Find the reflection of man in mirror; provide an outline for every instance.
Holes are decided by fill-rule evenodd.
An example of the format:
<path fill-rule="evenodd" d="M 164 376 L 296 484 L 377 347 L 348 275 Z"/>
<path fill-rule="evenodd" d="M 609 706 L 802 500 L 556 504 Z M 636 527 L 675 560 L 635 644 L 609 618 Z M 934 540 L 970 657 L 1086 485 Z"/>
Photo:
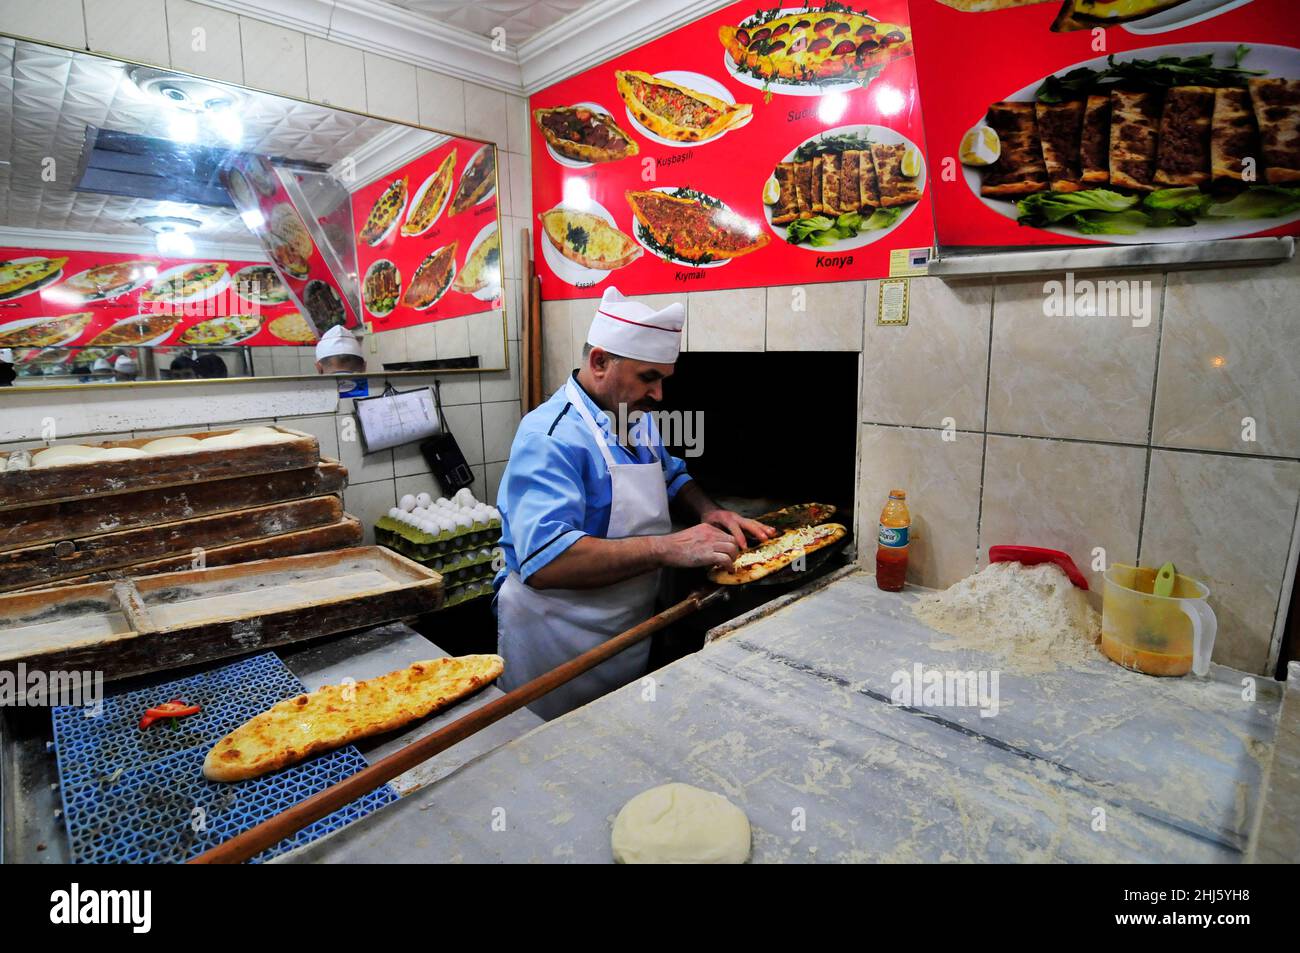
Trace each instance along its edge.
<path fill-rule="evenodd" d="M 334 326 L 325 333 L 317 344 L 315 351 L 317 372 L 323 375 L 344 374 L 364 374 L 366 364 L 361 344 L 351 332 L 342 326 Z"/>
<path fill-rule="evenodd" d="M 14 367 L 15 359 L 12 350 L 8 348 L 0 349 L 0 386 L 12 386 L 17 375 Z"/>
<path fill-rule="evenodd" d="M 104 357 L 97 358 L 91 368 L 92 379 L 100 382 L 112 379 L 113 373 L 113 365 Z"/>
<path fill-rule="evenodd" d="M 136 381 L 138 374 L 138 363 L 134 358 L 125 355 L 118 358 L 113 367 L 114 379 L 118 382 L 123 382 Z"/>

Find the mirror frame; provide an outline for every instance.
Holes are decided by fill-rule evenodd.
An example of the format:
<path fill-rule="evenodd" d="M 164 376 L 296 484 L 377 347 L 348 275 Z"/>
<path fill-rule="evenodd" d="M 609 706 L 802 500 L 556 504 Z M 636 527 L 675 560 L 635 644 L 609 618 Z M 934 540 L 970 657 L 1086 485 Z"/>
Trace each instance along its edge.
<path fill-rule="evenodd" d="M 113 389 L 124 388 L 243 384 L 276 381 L 335 381 L 352 379 L 401 378 L 426 378 L 451 374 L 499 373 L 510 370 L 509 299 L 505 283 L 509 279 L 504 253 L 501 258 L 502 288 L 501 326 L 503 350 L 502 366 L 391 371 L 369 371 L 359 374 L 317 375 L 280 375 L 199 379 L 116 382 Z M 0 37 L 124 64 L 168 71 L 174 74 L 246 91 L 422 130 L 433 134 L 471 140 L 492 146 L 498 155 L 493 168 L 496 194 L 500 196 L 500 151 L 499 144 L 461 134 L 338 106 L 327 105 L 299 97 L 216 79 L 167 66 L 74 47 L 0 30 Z M 0 390 L 0 398 L 6 393 L 63 392 L 86 390 L 105 391 L 103 382 L 16 386 Z M 499 233 L 504 227 L 504 216 L 498 202 L 496 213 Z M 366 339 L 380 332 L 367 331 Z"/>

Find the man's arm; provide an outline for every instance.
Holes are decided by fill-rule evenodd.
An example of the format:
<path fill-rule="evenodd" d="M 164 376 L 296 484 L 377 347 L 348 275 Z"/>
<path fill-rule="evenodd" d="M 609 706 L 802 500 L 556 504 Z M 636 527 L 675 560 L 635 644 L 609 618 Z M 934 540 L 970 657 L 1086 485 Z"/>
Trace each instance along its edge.
<path fill-rule="evenodd" d="M 668 535 L 606 539 L 585 535 L 543 567 L 533 572 L 527 580 L 528 585 L 541 589 L 557 588 L 584 589 L 608 586 L 663 567 L 729 569 L 740 549 L 730 534 L 711 525 L 702 523 L 687 530 Z"/>
<path fill-rule="evenodd" d="M 757 521 L 743 517 L 733 511 L 721 508 L 705 494 L 696 481 L 692 480 L 678 490 L 674 501 L 700 520 L 701 524 L 711 525 L 729 534 L 736 542 L 739 549 L 749 548 L 746 536 L 759 541 L 770 539 L 776 535 L 775 530 Z"/>

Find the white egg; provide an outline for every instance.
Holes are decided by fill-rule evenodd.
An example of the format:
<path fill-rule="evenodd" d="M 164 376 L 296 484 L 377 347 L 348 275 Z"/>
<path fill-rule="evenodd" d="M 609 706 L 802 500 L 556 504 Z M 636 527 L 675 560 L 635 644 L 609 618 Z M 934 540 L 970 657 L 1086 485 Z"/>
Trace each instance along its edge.
<path fill-rule="evenodd" d="M 387 515 L 391 518 L 396 519 L 398 518 L 401 512 L 397 507 L 394 507 L 389 510 Z"/>
<path fill-rule="evenodd" d="M 448 498 L 444 497 L 438 497 L 435 502 L 439 507 L 446 506 L 450 502 Z"/>
<path fill-rule="evenodd" d="M 408 513 L 414 509 L 415 503 L 415 497 L 410 494 L 405 494 L 400 500 L 398 505 L 401 510 Z"/>
<path fill-rule="evenodd" d="M 463 487 L 454 494 L 453 500 L 457 505 L 464 506 L 470 504 L 473 499 L 472 495 L 467 487 Z"/>
<path fill-rule="evenodd" d="M 425 492 L 423 492 L 416 495 L 417 504 L 423 507 L 427 507 L 431 502 L 431 495 Z"/>
<path fill-rule="evenodd" d="M 439 524 L 441 532 L 454 532 L 457 528 L 456 522 L 452 519 L 444 517 L 440 520 Z"/>
<path fill-rule="evenodd" d="M 473 520 L 467 515 L 463 514 L 457 517 L 456 522 L 457 527 L 461 529 L 470 529 L 473 524 Z"/>

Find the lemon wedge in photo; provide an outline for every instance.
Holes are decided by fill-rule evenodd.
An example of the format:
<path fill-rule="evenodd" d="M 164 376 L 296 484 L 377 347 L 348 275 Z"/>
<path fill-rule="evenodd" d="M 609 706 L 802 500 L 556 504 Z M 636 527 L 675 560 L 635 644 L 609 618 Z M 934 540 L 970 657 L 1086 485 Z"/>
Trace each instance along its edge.
<path fill-rule="evenodd" d="M 982 167 L 990 165 L 999 159 L 1001 149 L 999 137 L 993 129 L 987 126 L 980 125 L 968 130 L 961 140 L 959 152 L 960 161 L 965 165 Z"/>
<path fill-rule="evenodd" d="M 779 184 L 774 176 L 770 176 L 765 183 L 762 193 L 762 200 L 765 205 L 774 205 L 780 200 L 780 188 Z"/>
<path fill-rule="evenodd" d="M 901 173 L 906 177 L 913 178 L 919 175 L 922 167 L 922 159 L 920 151 L 914 147 L 909 147 L 905 152 L 901 161 Z"/>

